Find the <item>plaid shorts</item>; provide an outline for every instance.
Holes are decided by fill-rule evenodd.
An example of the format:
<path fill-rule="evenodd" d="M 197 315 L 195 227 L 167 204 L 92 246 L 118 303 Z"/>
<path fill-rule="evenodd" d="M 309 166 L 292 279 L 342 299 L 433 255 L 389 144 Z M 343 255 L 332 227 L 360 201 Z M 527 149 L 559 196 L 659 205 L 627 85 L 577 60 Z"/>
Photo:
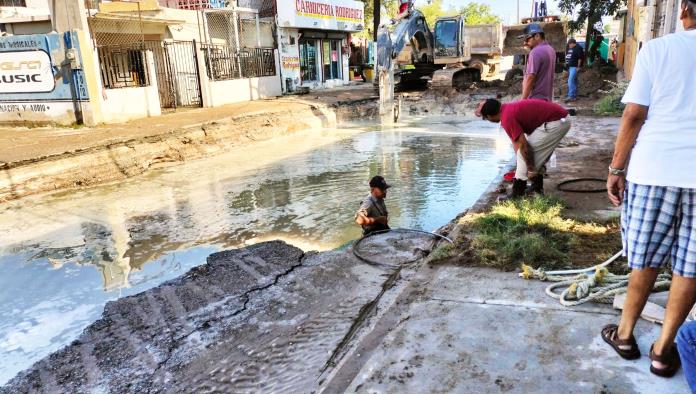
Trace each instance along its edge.
<path fill-rule="evenodd" d="M 696 213 L 696 189 L 643 185 L 627 182 L 621 220 L 623 247 L 628 260 L 629 267 L 633 269 L 660 268 L 671 259 L 673 273 L 683 277 L 696 278 L 696 224 L 694 220 Z"/>

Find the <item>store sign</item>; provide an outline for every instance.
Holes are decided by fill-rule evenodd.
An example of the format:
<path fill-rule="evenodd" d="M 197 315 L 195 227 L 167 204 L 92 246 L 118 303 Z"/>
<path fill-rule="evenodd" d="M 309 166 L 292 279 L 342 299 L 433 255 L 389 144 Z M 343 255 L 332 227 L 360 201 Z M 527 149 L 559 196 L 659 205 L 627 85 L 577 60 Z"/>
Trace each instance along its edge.
<path fill-rule="evenodd" d="M 283 56 L 281 59 L 281 64 L 283 69 L 286 70 L 299 70 L 300 68 L 300 59 L 299 57 L 291 56 Z"/>
<path fill-rule="evenodd" d="M 278 22 L 281 27 L 309 28 L 314 29 L 349 31 L 361 31 L 364 27 L 364 6 L 363 2 L 350 0 L 295 0 L 283 2 L 278 7 Z"/>
<path fill-rule="evenodd" d="M 0 52 L 0 93 L 33 93 L 52 92 L 55 87 L 55 81 L 53 75 L 49 55 L 44 51 L 38 50 L 36 51 L 20 51 Z"/>

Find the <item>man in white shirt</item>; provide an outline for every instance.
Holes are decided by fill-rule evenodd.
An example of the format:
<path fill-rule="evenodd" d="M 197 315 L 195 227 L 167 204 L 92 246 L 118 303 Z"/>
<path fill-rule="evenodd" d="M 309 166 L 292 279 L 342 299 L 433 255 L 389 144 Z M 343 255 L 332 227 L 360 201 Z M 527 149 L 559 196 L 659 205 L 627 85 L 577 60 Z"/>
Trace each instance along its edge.
<path fill-rule="evenodd" d="M 660 268 L 671 260 L 673 276 L 665 317 L 660 336 L 650 349 L 651 372 L 662 377 L 672 377 L 679 368 L 680 360 L 674 342 L 677 331 L 696 301 L 696 175 L 696 55 L 696 0 L 682 0 L 680 16 L 686 31 L 648 41 L 639 52 L 631 81 L 622 101 L 627 105 L 623 115 L 607 182 L 609 198 L 617 206 L 623 203 L 621 223 L 624 252 L 627 256 L 631 271 L 627 296 L 619 324 L 604 327 L 601 336 L 621 356 L 627 359 L 639 359 L 640 353 L 633 334 L 634 327 L 652 290 Z"/>

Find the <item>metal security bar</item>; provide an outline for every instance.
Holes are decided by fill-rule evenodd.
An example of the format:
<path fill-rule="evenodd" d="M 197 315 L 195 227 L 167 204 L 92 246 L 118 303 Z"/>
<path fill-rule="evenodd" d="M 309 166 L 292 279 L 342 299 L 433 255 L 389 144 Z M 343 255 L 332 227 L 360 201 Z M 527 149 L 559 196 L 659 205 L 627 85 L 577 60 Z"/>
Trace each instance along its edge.
<path fill-rule="evenodd" d="M 276 75 L 275 57 L 273 48 L 250 48 L 242 50 L 236 53 L 232 47 L 221 45 L 202 45 L 208 78 L 212 80 L 226 80 L 244 78 L 250 78 Z"/>
<path fill-rule="evenodd" d="M 202 105 L 195 47 L 195 43 L 191 41 L 145 41 L 145 47 L 152 51 L 157 80 L 158 91 L 160 99 L 160 103 L 163 108 L 198 107 Z"/>
<path fill-rule="evenodd" d="M 241 78 L 240 68 L 236 52 L 232 47 L 224 45 L 214 45 L 206 44 L 201 46 L 205 57 L 205 61 L 208 78 L 212 80 L 227 80 Z"/>
<path fill-rule="evenodd" d="M 241 68 L 243 77 L 248 78 L 271 76 L 276 75 L 274 51 L 272 48 L 258 48 L 254 49 L 248 49 L 241 51 L 239 55 L 240 57 Z"/>
<path fill-rule="evenodd" d="M 212 10 L 201 11 L 199 21 L 199 30 L 208 78 L 212 80 L 225 80 L 276 75 L 274 51 L 275 43 L 275 23 L 271 20 L 260 20 L 257 9 L 235 7 L 230 9 Z"/>
<path fill-rule="evenodd" d="M 109 89 L 131 87 L 138 87 L 149 86 L 150 83 L 146 67 L 146 60 L 143 46 L 139 44 L 133 45 L 97 47 L 101 75 L 104 87 Z"/>

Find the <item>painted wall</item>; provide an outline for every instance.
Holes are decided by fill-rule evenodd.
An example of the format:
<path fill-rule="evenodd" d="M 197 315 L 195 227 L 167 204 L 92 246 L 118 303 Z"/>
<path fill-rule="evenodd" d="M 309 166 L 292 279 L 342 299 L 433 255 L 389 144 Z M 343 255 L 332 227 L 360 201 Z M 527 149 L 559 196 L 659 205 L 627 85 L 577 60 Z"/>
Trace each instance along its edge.
<path fill-rule="evenodd" d="M 278 28 L 279 37 L 280 67 L 280 72 L 282 77 L 283 91 L 286 92 L 286 79 L 290 79 L 291 88 L 293 90 L 301 84 L 299 49 L 299 41 L 300 35 L 297 29 Z"/>
<path fill-rule="evenodd" d="M 204 78 L 201 82 L 202 95 L 204 96 L 204 106 L 209 107 L 215 107 L 227 104 L 256 100 L 275 97 L 282 95 L 281 78 L 277 75 L 265 77 L 237 79 L 233 80 L 219 81 L 214 81 Z M 280 69 L 279 58 L 277 51 L 275 58 L 276 66 L 276 73 Z M 200 75 L 206 75 L 203 68 Z M 204 67 L 204 63 L 200 62 L 200 67 Z M 199 54 L 199 58 L 204 57 Z"/>
<path fill-rule="evenodd" d="M 101 120 L 105 123 L 120 123 L 130 120 L 161 115 L 161 109 L 157 84 L 157 76 L 155 68 L 153 56 L 151 51 L 146 51 L 146 63 L 150 85 L 145 87 L 136 87 L 112 89 L 104 89 L 101 104 Z"/>
<path fill-rule="evenodd" d="M 644 43 L 652 39 L 683 30 L 683 25 L 679 19 L 680 7 L 680 0 L 652 0 L 644 1 L 628 0 L 627 7 L 628 12 L 627 17 L 626 40 L 624 62 L 624 70 L 626 78 L 630 80 L 637 55 Z"/>
<path fill-rule="evenodd" d="M 78 32 L 70 32 L 62 34 L 50 34 L 0 37 L 0 63 L 4 64 L 0 72 L 0 123 L 60 124 L 67 125 L 91 119 L 92 113 L 83 64 L 80 40 Z M 70 57 L 75 57 L 71 62 Z"/>
<path fill-rule="evenodd" d="M 14 35 L 23 35 L 40 34 L 44 34 L 52 32 L 53 28 L 50 20 L 40 21 L 21 23 L 15 23 L 5 24 L 7 33 Z"/>
<path fill-rule="evenodd" d="M 102 117 L 103 123 L 118 123 L 130 120 L 161 115 L 159 97 L 156 84 L 145 87 L 138 87 L 114 89 L 105 89 L 104 94 Z"/>
<path fill-rule="evenodd" d="M 256 100 L 280 96 L 282 94 L 279 77 L 277 76 L 241 79 L 222 81 L 210 81 L 212 106 L 216 107 L 227 104 Z"/>
<path fill-rule="evenodd" d="M 83 0 L 51 0 L 49 3 L 50 12 L 54 30 L 58 32 L 66 32 L 75 29 L 85 31 L 89 31 L 86 14 L 85 5 Z"/>

